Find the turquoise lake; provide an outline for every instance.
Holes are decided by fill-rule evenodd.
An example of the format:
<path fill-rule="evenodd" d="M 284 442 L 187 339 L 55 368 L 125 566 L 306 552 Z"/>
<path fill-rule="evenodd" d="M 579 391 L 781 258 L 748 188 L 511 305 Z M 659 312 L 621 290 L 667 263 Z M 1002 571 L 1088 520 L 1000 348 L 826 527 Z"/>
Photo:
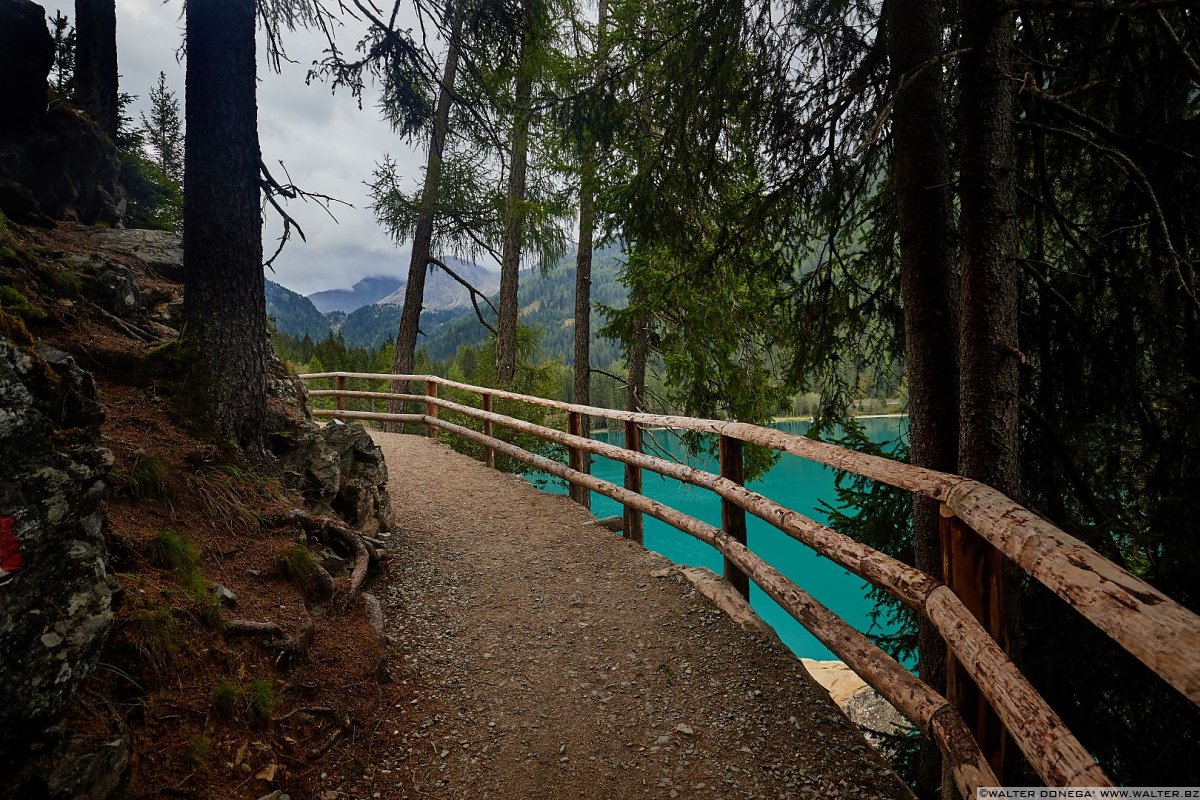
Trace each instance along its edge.
<path fill-rule="evenodd" d="M 748 515 L 748 546 L 783 574 L 861 632 L 881 632 L 888 628 L 873 627 L 869 616 L 874 609 L 864 581 L 754 516 Z M 768 473 L 747 485 L 755 491 L 820 522 L 828 522 L 820 501 L 837 505 L 833 470 L 786 453 Z M 714 548 L 646 515 L 644 545 L 676 563 L 707 567 L 720 575 L 724 560 Z M 643 494 L 717 527 L 721 527 L 720 498 L 706 490 L 643 471 Z M 799 657 L 825 660 L 837 657 L 757 587 L 751 583 L 751 603 L 759 615 L 776 630 L 786 645 Z M 689 456 L 675 436 L 661 430 L 654 433 L 660 446 L 681 462 L 711 472 L 720 472 L 714 459 Z M 864 418 L 861 423 L 874 442 L 893 442 L 905 430 L 906 418 Z M 591 474 L 621 486 L 625 469 L 620 462 L 594 456 Z M 596 518 L 622 514 L 622 506 L 611 499 L 593 492 L 590 506 Z M 527 477 L 545 491 L 566 494 L 566 486 L 537 472 Z M 782 422 L 774 426 L 781 430 L 802 435 L 807 430 L 808 422 Z M 594 438 L 614 444 L 623 445 L 622 433 L 599 433 Z"/>

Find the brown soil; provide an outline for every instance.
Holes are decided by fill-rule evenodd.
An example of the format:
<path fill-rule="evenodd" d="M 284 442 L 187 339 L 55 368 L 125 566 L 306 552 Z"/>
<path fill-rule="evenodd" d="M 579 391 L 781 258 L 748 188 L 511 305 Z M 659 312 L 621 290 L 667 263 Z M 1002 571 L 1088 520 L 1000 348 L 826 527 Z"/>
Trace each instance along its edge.
<path fill-rule="evenodd" d="M 657 577 L 667 560 L 596 527 L 587 511 L 563 497 L 544 494 L 517 476 L 499 473 L 424 437 L 375 433 L 391 467 L 391 493 L 398 529 L 392 540 L 399 557 L 392 576 L 373 589 L 383 601 L 393 674 L 414 693 L 380 728 L 376 759 L 359 782 L 328 782 L 327 797 L 594 798 L 906 797 L 908 792 L 794 658 L 776 640 L 740 628 L 677 575 Z"/>

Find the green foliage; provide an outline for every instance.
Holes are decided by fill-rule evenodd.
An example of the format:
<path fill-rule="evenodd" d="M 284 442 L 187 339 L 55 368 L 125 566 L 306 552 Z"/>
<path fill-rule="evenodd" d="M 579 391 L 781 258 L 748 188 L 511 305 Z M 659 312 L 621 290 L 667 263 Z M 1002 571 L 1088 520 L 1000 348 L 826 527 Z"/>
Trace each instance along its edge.
<path fill-rule="evenodd" d="M 183 202 L 181 185 L 171 179 L 161 171 L 160 167 L 138 150 L 125 151 L 120 154 L 121 182 L 126 189 L 128 198 L 125 221 L 130 227 L 172 231 L 181 231 Z"/>
<path fill-rule="evenodd" d="M 134 503 L 146 499 L 160 499 L 166 497 L 168 493 L 167 479 L 169 474 L 169 468 L 165 457 L 139 449 L 132 455 L 133 463 L 126 473 L 113 472 L 114 481 Z"/>
<path fill-rule="evenodd" d="M 178 650 L 181 643 L 180 627 L 170 608 L 160 607 L 140 610 L 131 615 L 130 622 L 137 633 L 137 644 L 151 662 L 158 665 L 164 664 L 169 657 Z"/>
<path fill-rule="evenodd" d="M 190 738 L 187 753 L 188 762 L 193 769 L 202 769 L 210 764 L 215 754 L 215 746 L 211 738 L 204 734 L 196 734 Z"/>
<path fill-rule="evenodd" d="M 193 573 L 198 569 L 200 562 L 200 548 L 194 541 L 173 531 L 163 530 L 156 534 L 151 543 L 151 553 L 155 561 L 162 567 L 182 573 Z"/>
<path fill-rule="evenodd" d="M 142 113 L 142 138 L 153 158 L 153 162 L 161 176 L 166 178 L 174 187 L 182 187 L 183 179 L 184 133 L 178 100 L 166 84 L 165 73 L 160 71 L 158 84 L 150 90 L 151 112 L 149 119 Z"/>
<path fill-rule="evenodd" d="M 75 63 L 76 33 L 69 20 L 60 10 L 56 10 L 55 15 L 51 22 L 51 31 L 54 43 L 54 60 L 50 75 L 51 83 L 59 97 L 70 100 L 75 96 Z"/>
<path fill-rule="evenodd" d="M 12 286 L 4 285 L 0 287 L 0 310 L 6 311 L 24 321 L 45 319 L 47 315 L 42 309 L 32 306 L 26 296 Z"/>
<path fill-rule="evenodd" d="M 211 706 L 216 716 L 227 719 L 231 718 L 237 713 L 239 697 L 241 693 L 237 684 L 231 681 L 225 680 L 215 686 L 212 693 Z"/>
<path fill-rule="evenodd" d="M 267 725 L 270 721 L 278 699 L 275 688 L 271 680 L 260 678 L 252 680 L 246 694 L 247 705 L 246 709 L 252 723 L 261 726 Z"/>

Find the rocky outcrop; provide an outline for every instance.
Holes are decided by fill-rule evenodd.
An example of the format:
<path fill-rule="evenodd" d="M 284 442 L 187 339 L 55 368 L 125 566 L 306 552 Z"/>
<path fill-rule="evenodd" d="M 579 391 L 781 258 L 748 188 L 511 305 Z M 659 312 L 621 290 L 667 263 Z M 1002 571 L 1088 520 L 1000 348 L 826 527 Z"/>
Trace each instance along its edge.
<path fill-rule="evenodd" d="M 169 231 L 134 229 L 106 229 L 92 232 L 91 237 L 96 247 L 139 259 L 148 267 L 167 279 L 183 283 L 183 248 L 181 234 Z"/>
<path fill-rule="evenodd" d="M 323 428 L 307 421 L 271 434 L 269 444 L 271 451 L 280 459 L 285 485 L 299 491 L 310 505 L 337 515 L 353 526 L 367 532 L 389 529 L 389 510 L 387 488 L 387 468 L 381 451 L 361 425 L 335 421 Z"/>
<path fill-rule="evenodd" d="M 112 455 L 99 445 L 102 414 L 91 377 L 77 367 L 69 355 L 47 348 L 18 344 L 0 335 L 0 676 L 0 731 L 0 796 L 42 796 L 28 781 L 44 781 L 45 771 L 35 764 L 32 755 L 57 752 L 55 733 L 46 729 L 58 717 L 84 677 L 90 673 L 114 623 L 114 603 L 119 589 L 107 566 L 101 503 Z"/>
<path fill-rule="evenodd" d="M 44 8 L 28 0 L 0 0 L 0 75 L 5 75 L 4 113 L 0 115 L 0 132 L 24 132 L 34 129 L 44 116 L 47 105 L 47 76 L 54 61 L 54 43 L 47 26 Z"/>
<path fill-rule="evenodd" d="M 48 74 L 53 62 L 53 42 L 47 29 L 44 9 L 28 0 L 0 0 L 0 75 L 5 76 L 0 98 L 5 113 L 0 114 L 0 210 L 16 221 L 33 224 L 46 224 L 52 220 L 118 224 L 125 210 L 125 195 L 120 183 L 120 163 L 114 143 L 86 116 L 58 101 L 47 109 Z"/>

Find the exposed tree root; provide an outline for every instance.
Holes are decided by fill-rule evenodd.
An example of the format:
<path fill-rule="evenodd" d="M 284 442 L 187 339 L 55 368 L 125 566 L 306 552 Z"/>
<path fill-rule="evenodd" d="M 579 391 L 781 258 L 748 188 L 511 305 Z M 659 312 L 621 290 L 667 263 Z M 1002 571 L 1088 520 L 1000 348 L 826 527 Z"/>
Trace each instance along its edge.
<path fill-rule="evenodd" d="M 338 542 L 354 554 L 355 562 L 349 581 L 349 586 L 341 607 L 343 611 L 349 608 L 360 591 L 366 579 L 369 567 L 372 562 L 380 563 L 384 556 L 363 536 L 341 521 L 331 517 L 314 515 L 302 509 L 296 508 L 268 518 L 265 523 L 272 527 L 279 527 L 290 524 L 297 524 L 309 535 L 318 540 L 330 543 Z"/>
<path fill-rule="evenodd" d="M 307 759 L 311 761 L 319 758 L 329 751 L 340 738 L 352 728 L 352 720 L 348 716 L 344 718 L 341 726 L 333 731 L 322 744 L 308 752 Z"/>

